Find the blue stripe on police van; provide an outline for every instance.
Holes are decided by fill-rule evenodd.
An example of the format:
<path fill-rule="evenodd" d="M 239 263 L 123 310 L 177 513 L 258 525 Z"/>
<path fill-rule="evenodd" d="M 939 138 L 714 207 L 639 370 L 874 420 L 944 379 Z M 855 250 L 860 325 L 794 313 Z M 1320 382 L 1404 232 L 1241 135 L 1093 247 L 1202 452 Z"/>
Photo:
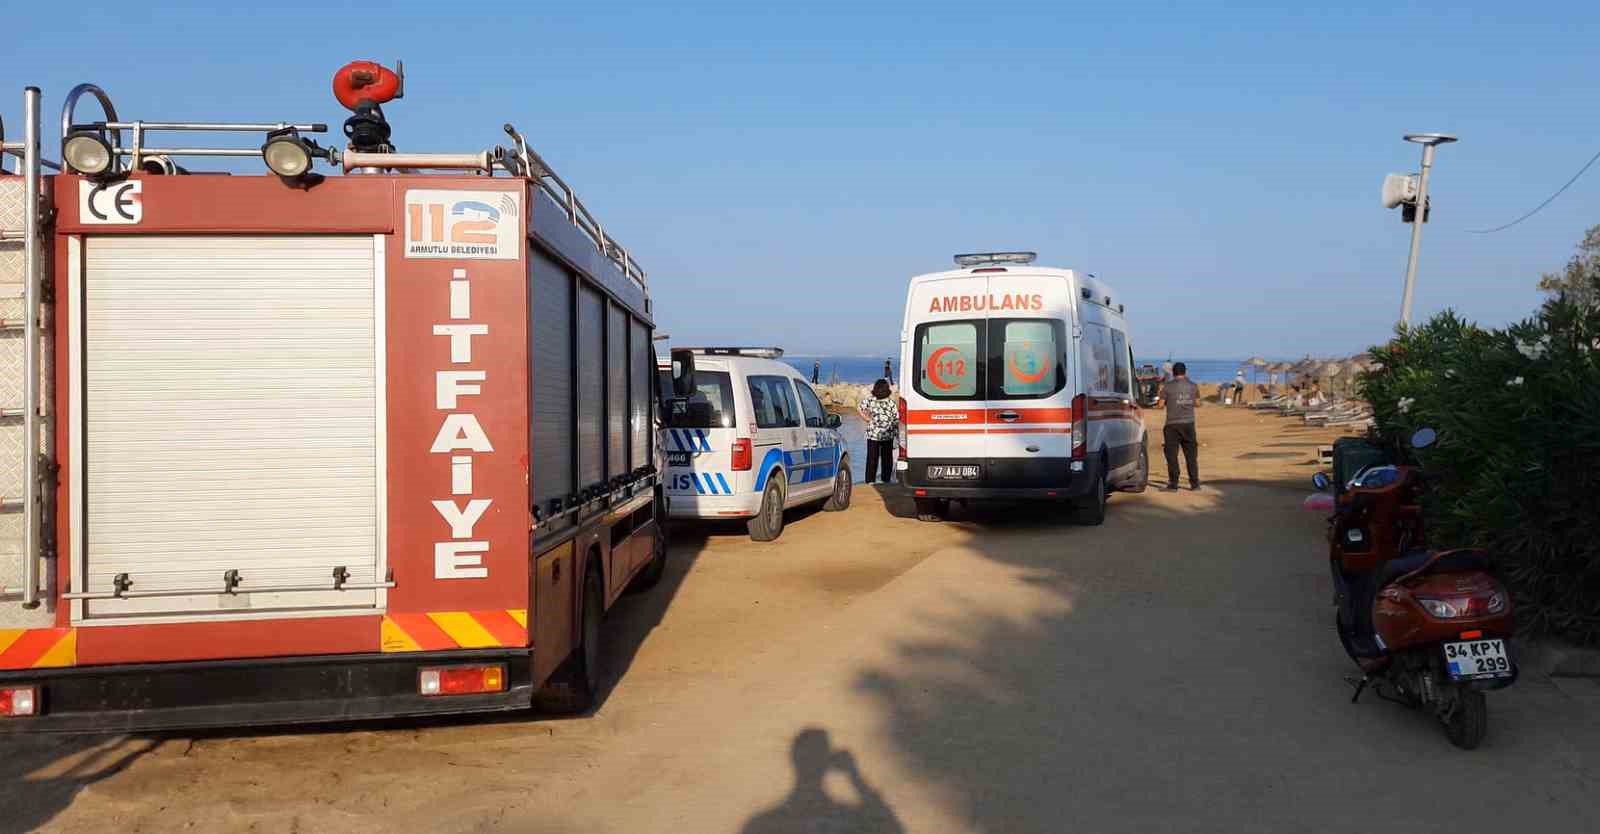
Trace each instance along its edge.
<path fill-rule="evenodd" d="M 705 495 L 705 490 L 699 478 L 698 474 L 691 473 L 691 476 L 697 495 Z"/>
<path fill-rule="evenodd" d="M 722 494 L 732 495 L 732 489 L 722 473 L 716 473 L 716 478 L 722 490 Z"/>
<path fill-rule="evenodd" d="M 699 441 L 699 450 L 708 452 L 712 450 L 708 437 L 705 431 L 697 430 L 695 433 Z"/>

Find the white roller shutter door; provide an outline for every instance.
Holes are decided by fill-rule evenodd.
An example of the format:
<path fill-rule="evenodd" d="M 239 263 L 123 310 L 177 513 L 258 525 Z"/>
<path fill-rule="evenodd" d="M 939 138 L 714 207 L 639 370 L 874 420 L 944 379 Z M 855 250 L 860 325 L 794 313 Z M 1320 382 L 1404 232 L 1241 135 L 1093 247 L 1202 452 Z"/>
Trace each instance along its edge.
<path fill-rule="evenodd" d="M 226 614 L 307 608 L 370 608 L 379 600 L 374 590 L 273 592 L 273 588 L 330 586 L 337 566 L 348 569 L 350 583 L 375 583 L 381 566 L 381 263 L 371 236 L 155 237 L 94 237 L 85 241 L 81 399 L 87 471 L 83 486 L 84 531 L 74 584 L 93 592 L 110 590 L 116 574 L 128 573 L 135 591 L 203 590 L 196 595 L 87 602 L 85 616 Z M 218 594 L 230 569 L 242 576 L 238 594 Z"/>

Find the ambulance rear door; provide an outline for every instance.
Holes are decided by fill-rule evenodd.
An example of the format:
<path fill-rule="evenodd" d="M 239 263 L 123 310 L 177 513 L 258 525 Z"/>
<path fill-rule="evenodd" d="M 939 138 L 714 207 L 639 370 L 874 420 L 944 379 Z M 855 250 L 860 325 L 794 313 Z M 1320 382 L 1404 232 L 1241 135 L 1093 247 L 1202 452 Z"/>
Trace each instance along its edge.
<path fill-rule="evenodd" d="M 980 466 L 984 457 L 986 317 L 981 307 L 989 292 L 988 274 L 956 274 L 913 281 L 907 306 L 907 349 L 902 357 L 902 394 L 907 404 L 905 423 L 907 457 L 912 461 L 937 459 L 943 467 L 956 460 L 960 465 Z M 982 476 L 975 470 L 969 478 L 951 477 L 955 481 L 976 479 Z M 940 468 L 938 475 L 964 475 L 964 470 L 952 473 Z"/>
<path fill-rule="evenodd" d="M 999 488 L 1048 488 L 1065 482 L 1071 453 L 1073 387 L 1070 354 L 1073 313 L 1072 282 L 1066 275 L 1010 272 L 990 274 L 986 335 L 987 385 L 985 451 L 988 466 L 983 479 L 984 485 Z"/>

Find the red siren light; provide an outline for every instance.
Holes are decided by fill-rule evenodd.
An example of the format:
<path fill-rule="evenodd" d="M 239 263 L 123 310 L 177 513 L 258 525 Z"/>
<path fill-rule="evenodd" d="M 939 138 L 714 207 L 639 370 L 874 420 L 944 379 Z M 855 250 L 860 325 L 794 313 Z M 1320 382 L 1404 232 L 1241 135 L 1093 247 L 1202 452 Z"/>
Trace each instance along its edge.
<path fill-rule="evenodd" d="M 381 104 L 403 96 L 403 64 L 397 61 L 398 71 L 391 70 L 376 62 L 363 60 L 348 63 L 335 73 L 332 83 L 334 95 L 341 105 L 351 110 L 356 110 L 359 104 L 364 101 Z"/>

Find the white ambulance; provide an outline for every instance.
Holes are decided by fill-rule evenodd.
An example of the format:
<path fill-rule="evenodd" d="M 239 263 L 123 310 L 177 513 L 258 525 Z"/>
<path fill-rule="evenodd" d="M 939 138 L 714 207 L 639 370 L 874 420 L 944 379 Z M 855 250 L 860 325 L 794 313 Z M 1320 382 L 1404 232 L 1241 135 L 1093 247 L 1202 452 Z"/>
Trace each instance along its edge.
<path fill-rule="evenodd" d="M 669 498 L 669 518 L 745 519 L 752 539 L 767 542 L 782 534 L 785 509 L 821 500 L 824 510 L 837 511 L 848 508 L 852 489 L 850 461 L 840 433 L 840 417 L 827 413 L 813 388 L 796 369 L 779 360 L 783 352 L 780 348 L 711 347 L 672 349 L 672 361 L 691 377 L 686 396 L 672 396 L 674 369 L 671 363 L 658 365 L 660 387 L 670 403 L 660 431 L 667 458 L 666 487 Z"/>
<path fill-rule="evenodd" d="M 1108 495 L 1113 490 L 1143 492 L 1149 476 L 1147 435 L 1134 384 L 1132 350 L 1123 304 L 1109 286 L 1091 275 L 1071 270 L 1035 266 L 1033 252 L 957 255 L 955 270 L 916 276 L 910 284 L 902 334 L 898 478 L 912 493 L 922 520 L 939 520 L 952 500 L 1036 499 L 1069 503 L 1081 523 L 1102 523 Z"/>

